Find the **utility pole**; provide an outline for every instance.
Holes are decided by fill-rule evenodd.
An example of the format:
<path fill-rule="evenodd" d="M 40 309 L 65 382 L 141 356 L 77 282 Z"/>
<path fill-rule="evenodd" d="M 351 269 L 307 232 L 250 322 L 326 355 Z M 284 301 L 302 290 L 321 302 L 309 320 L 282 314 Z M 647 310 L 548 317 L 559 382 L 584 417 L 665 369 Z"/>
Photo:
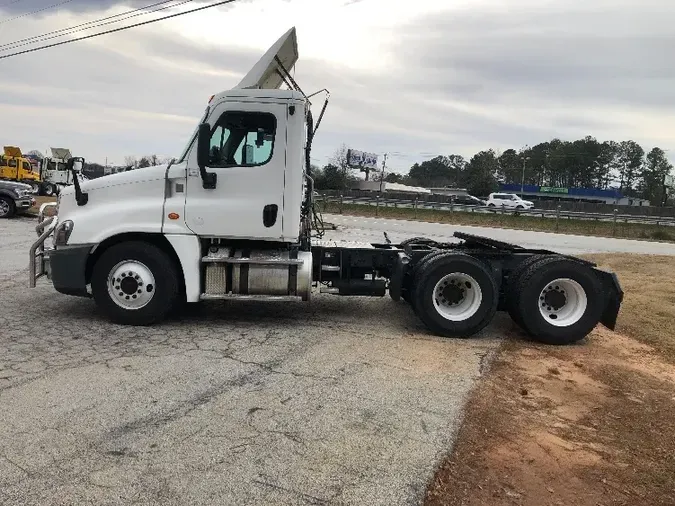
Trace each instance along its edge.
<path fill-rule="evenodd" d="M 386 153 L 385 152 L 382 168 L 382 173 L 380 179 L 380 194 L 382 194 L 382 191 L 385 174 L 386 162 L 388 154 Z"/>
<path fill-rule="evenodd" d="M 524 182 L 526 165 L 526 161 L 530 159 L 530 157 L 523 157 L 522 177 L 521 178 L 521 197 L 523 196 L 524 190 Z"/>

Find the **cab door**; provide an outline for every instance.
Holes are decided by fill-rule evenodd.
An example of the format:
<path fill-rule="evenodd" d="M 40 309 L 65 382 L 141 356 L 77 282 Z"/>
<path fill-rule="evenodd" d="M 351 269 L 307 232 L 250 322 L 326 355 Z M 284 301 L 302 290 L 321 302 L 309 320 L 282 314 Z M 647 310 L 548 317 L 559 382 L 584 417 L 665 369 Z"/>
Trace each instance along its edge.
<path fill-rule="evenodd" d="M 284 181 L 286 161 L 286 139 L 287 105 L 278 103 L 242 102 L 227 100 L 214 105 L 206 122 L 211 126 L 211 137 L 209 163 L 204 169 L 217 175 L 216 188 L 204 189 L 197 162 L 197 143 L 194 142 L 188 158 L 185 218 L 187 227 L 199 236 L 252 239 L 279 240 L 282 236 Z"/>

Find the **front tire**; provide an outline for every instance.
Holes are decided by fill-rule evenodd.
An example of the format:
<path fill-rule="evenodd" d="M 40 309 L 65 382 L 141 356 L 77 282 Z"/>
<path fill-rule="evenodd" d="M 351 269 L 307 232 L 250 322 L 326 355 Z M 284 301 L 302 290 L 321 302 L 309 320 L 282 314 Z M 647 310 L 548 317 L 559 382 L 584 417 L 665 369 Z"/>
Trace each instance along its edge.
<path fill-rule="evenodd" d="M 414 281 L 413 298 L 415 302 L 415 311 L 428 328 L 436 334 L 445 337 L 468 338 L 477 333 L 490 323 L 497 310 L 499 296 L 494 278 L 484 264 L 469 255 L 453 253 L 447 253 L 431 257 L 418 271 Z"/>
<path fill-rule="evenodd" d="M 7 218 L 11 218 L 16 212 L 16 207 L 14 202 L 11 198 L 4 196 L 0 196 L 0 219 Z"/>
<path fill-rule="evenodd" d="M 122 243 L 112 246 L 101 255 L 93 269 L 91 282 L 94 299 L 105 315 L 114 322 L 125 325 L 150 325 L 164 319 L 180 300 L 179 283 L 177 268 L 170 256 L 157 246 L 139 241 Z"/>
<path fill-rule="evenodd" d="M 515 296 L 515 310 L 523 328 L 535 339 L 545 344 L 564 345 L 575 343 L 587 336 L 597 325 L 602 315 L 603 307 L 602 285 L 590 267 L 582 263 L 556 256 L 550 256 L 528 266 L 521 275 L 513 292 Z"/>

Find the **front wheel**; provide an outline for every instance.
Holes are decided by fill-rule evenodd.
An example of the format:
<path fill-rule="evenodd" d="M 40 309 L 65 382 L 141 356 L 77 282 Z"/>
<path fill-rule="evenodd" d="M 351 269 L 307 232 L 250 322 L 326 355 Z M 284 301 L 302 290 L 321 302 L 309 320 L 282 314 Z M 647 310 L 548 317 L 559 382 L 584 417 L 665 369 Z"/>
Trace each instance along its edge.
<path fill-rule="evenodd" d="M 14 202 L 11 198 L 4 196 L 0 196 L 0 219 L 6 218 L 10 218 L 14 215 L 16 211 L 16 207 Z"/>
<path fill-rule="evenodd" d="M 138 241 L 116 244 L 103 253 L 94 266 L 91 283 L 94 299 L 106 316 L 114 322 L 125 325 L 149 325 L 164 319 L 179 301 L 179 283 L 176 265 L 166 252 L 154 245 Z"/>
<path fill-rule="evenodd" d="M 465 254 L 447 253 L 431 257 L 419 270 L 414 278 L 413 299 L 416 312 L 428 328 L 437 334 L 446 337 L 469 337 L 477 333 L 490 323 L 497 310 L 498 300 L 498 292 L 495 281 L 488 269 L 479 261 Z"/>

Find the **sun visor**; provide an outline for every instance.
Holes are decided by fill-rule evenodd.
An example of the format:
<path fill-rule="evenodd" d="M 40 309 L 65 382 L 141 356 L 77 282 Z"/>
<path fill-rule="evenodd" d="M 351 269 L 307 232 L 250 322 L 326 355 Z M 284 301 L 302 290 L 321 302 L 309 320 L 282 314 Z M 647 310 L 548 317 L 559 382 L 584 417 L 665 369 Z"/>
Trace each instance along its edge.
<path fill-rule="evenodd" d="M 52 158 L 66 160 L 70 159 L 73 156 L 68 148 L 59 148 L 51 147 L 50 150 L 52 155 L 51 156 Z"/>
<path fill-rule="evenodd" d="M 234 89 L 278 89 L 285 82 L 279 72 L 284 73 L 279 67 L 278 59 L 286 70 L 290 73 L 298 59 L 298 52 L 296 31 L 294 26 L 280 38 L 263 56 Z"/>
<path fill-rule="evenodd" d="M 22 153 L 20 149 L 20 148 L 12 146 L 4 146 L 4 155 L 7 157 L 15 157 L 19 158 L 22 157 Z"/>

